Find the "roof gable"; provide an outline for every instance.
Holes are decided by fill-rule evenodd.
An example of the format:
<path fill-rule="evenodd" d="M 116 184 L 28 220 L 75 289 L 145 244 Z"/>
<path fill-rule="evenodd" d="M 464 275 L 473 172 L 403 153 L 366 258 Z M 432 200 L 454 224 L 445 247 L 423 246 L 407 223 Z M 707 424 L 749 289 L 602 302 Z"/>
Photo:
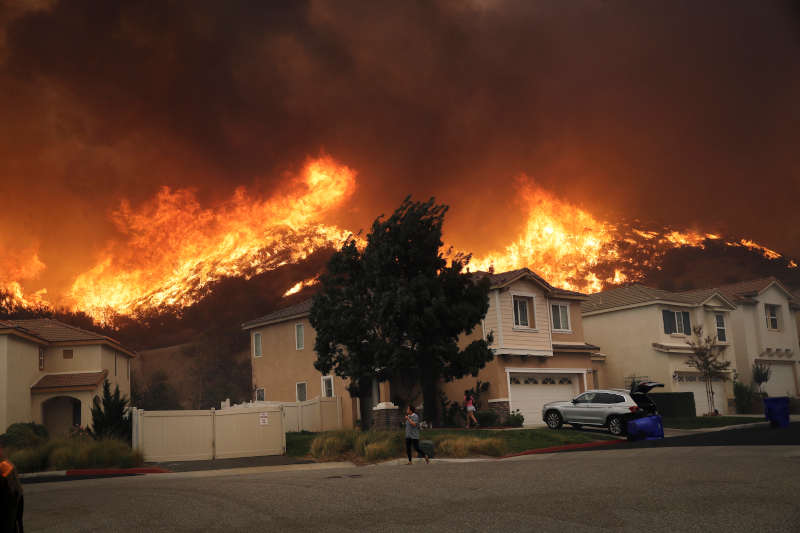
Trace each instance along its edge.
<path fill-rule="evenodd" d="M 78 344 L 95 343 L 108 344 L 136 358 L 136 352 L 124 346 L 117 341 L 107 336 L 89 331 L 51 319 L 28 319 L 26 320 L 0 320 L 0 326 L 33 336 L 44 341 L 48 344 L 53 343 L 74 343 Z"/>
<path fill-rule="evenodd" d="M 775 285 L 790 299 L 794 299 L 791 291 L 777 279 L 773 277 L 759 279 L 741 282 L 714 287 L 729 299 L 734 302 L 754 297 L 764 292 L 769 287 Z"/>
<path fill-rule="evenodd" d="M 251 329 L 263 324 L 279 321 L 282 319 L 288 319 L 292 317 L 304 316 L 309 314 L 312 304 L 312 300 L 308 300 L 301 303 L 284 309 L 257 319 L 247 322 L 242 325 L 243 330 Z"/>

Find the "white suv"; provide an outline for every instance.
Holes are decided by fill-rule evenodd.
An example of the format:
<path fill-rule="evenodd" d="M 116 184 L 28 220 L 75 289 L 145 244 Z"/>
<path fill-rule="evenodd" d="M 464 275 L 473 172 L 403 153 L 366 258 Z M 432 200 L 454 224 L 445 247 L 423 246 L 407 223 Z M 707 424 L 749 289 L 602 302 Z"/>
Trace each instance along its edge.
<path fill-rule="evenodd" d="M 542 411 L 542 420 L 552 429 L 558 429 L 566 422 L 574 427 L 580 427 L 584 425 L 607 427 L 612 435 L 621 436 L 627 434 L 627 424 L 629 420 L 652 414 L 657 414 L 656 405 L 645 394 L 655 387 L 665 387 L 660 383 L 647 381 L 638 384 L 630 391 L 618 389 L 602 390 L 590 390 L 570 401 L 551 402 L 544 405 Z"/>

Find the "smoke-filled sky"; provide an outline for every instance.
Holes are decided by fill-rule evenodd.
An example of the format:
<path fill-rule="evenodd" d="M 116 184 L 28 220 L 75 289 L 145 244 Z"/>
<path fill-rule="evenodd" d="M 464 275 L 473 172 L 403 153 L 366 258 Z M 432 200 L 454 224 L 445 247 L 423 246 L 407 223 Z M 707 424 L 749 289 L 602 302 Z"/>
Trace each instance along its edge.
<path fill-rule="evenodd" d="M 450 204 L 447 241 L 481 254 L 515 240 L 526 217 L 513 183 L 520 174 L 601 219 L 636 218 L 712 231 L 723 223 L 730 232 L 786 254 L 800 256 L 800 11 L 796 2 L 762 1 L 428 1 L 114 1 L 0 0 L 0 271 L 0 277 L 17 278 L 34 250 L 46 268 L 25 289 L 64 290 L 78 274 L 92 267 L 110 239 L 123 239 L 110 216 L 125 198 L 134 209 L 168 186 L 173 190 L 191 187 L 207 209 L 229 199 L 239 185 L 265 198 L 309 158 L 325 153 L 358 173 L 356 192 L 324 221 L 351 229 L 368 228 L 375 216 L 392 211 L 407 194 Z"/>

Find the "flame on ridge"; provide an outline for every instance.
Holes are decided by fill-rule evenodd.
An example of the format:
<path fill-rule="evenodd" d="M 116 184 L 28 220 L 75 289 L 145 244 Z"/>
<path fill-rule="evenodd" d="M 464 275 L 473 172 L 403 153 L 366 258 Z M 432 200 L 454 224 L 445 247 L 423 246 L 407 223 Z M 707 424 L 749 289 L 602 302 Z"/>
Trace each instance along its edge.
<path fill-rule="evenodd" d="M 340 245 L 350 233 L 335 226 L 325 226 L 318 223 L 322 216 L 348 198 L 355 189 L 355 172 L 335 162 L 327 155 L 307 162 L 301 174 L 288 181 L 268 200 L 255 199 L 241 186 L 224 205 L 213 209 L 201 207 L 192 189 L 171 190 L 165 187 L 152 199 L 134 210 L 126 200 L 111 216 L 117 228 L 127 238 L 109 244 L 93 269 L 79 275 L 66 296 L 73 308 L 83 310 L 102 321 L 111 313 L 129 314 L 137 309 L 161 306 L 186 306 L 197 300 L 198 291 L 210 282 L 225 276 L 251 276 L 288 263 L 296 263 L 320 248 Z"/>

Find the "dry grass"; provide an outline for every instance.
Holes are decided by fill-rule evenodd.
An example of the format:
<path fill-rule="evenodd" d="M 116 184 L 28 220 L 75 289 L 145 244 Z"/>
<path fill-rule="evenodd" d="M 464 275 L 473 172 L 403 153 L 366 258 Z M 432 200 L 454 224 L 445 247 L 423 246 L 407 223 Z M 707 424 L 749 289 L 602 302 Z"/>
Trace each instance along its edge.
<path fill-rule="evenodd" d="M 455 458 L 464 458 L 475 455 L 483 455 L 497 457 L 502 456 L 506 451 L 506 446 L 504 440 L 498 437 L 489 437 L 483 438 L 472 436 L 457 436 L 446 434 L 442 435 L 437 435 L 433 440 L 437 456 Z"/>
<path fill-rule="evenodd" d="M 98 441 L 87 439 L 54 438 L 42 445 L 35 448 L 17 449 L 8 450 L 9 457 L 20 473 L 53 470 L 64 470 L 94 468 L 126 468 L 137 467 L 143 464 L 143 457 L 140 452 L 132 450 L 130 445 L 120 440 L 109 438 Z"/>

